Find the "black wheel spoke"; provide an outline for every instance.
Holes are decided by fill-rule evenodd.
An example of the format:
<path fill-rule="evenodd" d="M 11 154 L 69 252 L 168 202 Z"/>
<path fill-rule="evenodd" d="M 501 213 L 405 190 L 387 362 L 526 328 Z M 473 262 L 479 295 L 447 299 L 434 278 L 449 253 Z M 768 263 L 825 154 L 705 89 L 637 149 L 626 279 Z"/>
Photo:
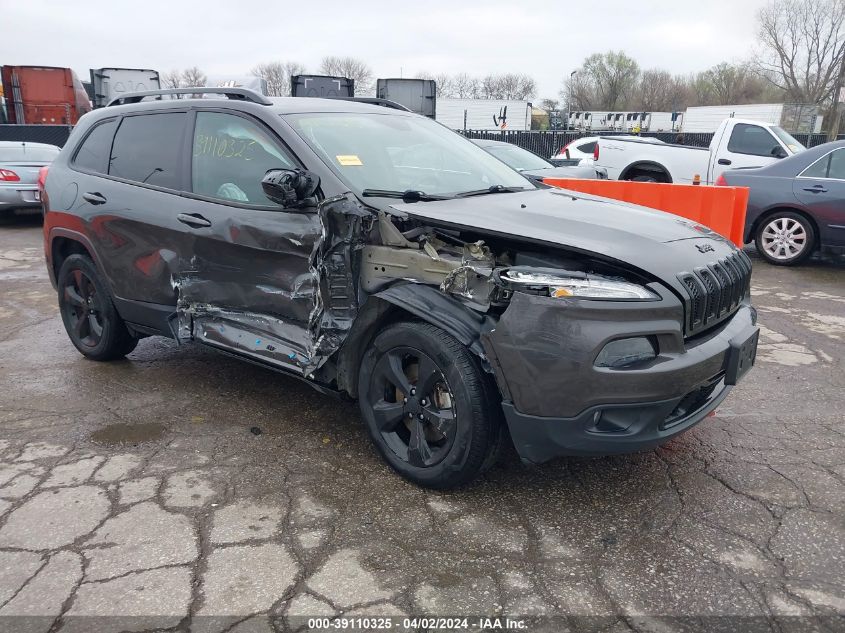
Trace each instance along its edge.
<path fill-rule="evenodd" d="M 418 359 L 418 377 L 416 386 L 419 395 L 429 397 L 438 381 L 442 381 L 442 376 L 440 371 L 431 359 L 426 356 L 421 355 Z"/>
<path fill-rule="evenodd" d="M 77 337 L 81 340 L 85 338 L 88 334 L 88 319 L 85 317 L 87 316 L 84 312 L 78 316 L 74 324 L 74 331 Z"/>
<path fill-rule="evenodd" d="M 420 420 L 415 419 L 411 428 L 411 435 L 408 446 L 408 460 L 410 464 L 420 467 L 426 466 L 430 461 L 432 456 L 430 447 L 426 439 L 423 424 Z"/>
<path fill-rule="evenodd" d="M 402 421 L 404 410 L 403 402 L 394 403 L 382 400 L 374 404 L 372 408 L 376 423 L 382 433 L 386 433 L 393 432 L 398 424 Z"/>
<path fill-rule="evenodd" d="M 382 370 L 388 382 L 398 388 L 406 395 L 410 393 L 411 386 L 408 378 L 405 373 L 402 356 L 395 352 L 388 352 L 379 364 L 383 364 Z"/>
<path fill-rule="evenodd" d="M 80 308 L 84 306 L 85 302 L 84 298 L 80 295 L 76 288 L 71 285 L 66 285 L 64 291 L 64 296 L 66 301 L 72 305 Z"/>
<path fill-rule="evenodd" d="M 99 340 L 103 333 L 103 328 L 99 323 L 97 315 L 89 312 L 88 317 L 88 324 L 89 330 L 94 337 Z"/>
<path fill-rule="evenodd" d="M 75 288 L 82 294 L 86 293 L 85 292 L 83 276 L 82 270 L 76 269 L 72 270 L 72 276 Z"/>
<path fill-rule="evenodd" d="M 455 419 L 454 412 L 450 409 L 439 409 L 429 408 L 424 410 L 423 414 L 428 422 L 440 433 L 448 437 L 454 429 L 454 423 Z"/>

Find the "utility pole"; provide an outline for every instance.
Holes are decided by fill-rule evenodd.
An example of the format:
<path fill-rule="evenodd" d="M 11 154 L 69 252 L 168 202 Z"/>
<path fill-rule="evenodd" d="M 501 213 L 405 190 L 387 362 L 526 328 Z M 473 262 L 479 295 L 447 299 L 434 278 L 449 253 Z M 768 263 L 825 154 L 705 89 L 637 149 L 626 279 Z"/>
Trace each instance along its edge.
<path fill-rule="evenodd" d="M 574 78 L 578 71 L 579 70 L 575 70 L 570 73 L 569 92 L 569 96 L 567 102 L 567 116 L 565 125 L 564 129 L 567 130 L 569 129 L 569 122 L 571 115 L 572 109 L 573 88 Z"/>
<path fill-rule="evenodd" d="M 833 119 L 828 134 L 827 141 L 832 141 L 836 140 L 842 116 L 842 106 L 839 99 L 843 97 L 843 90 L 845 90 L 845 45 L 843 45 L 842 58 L 840 68 L 833 93 Z"/>

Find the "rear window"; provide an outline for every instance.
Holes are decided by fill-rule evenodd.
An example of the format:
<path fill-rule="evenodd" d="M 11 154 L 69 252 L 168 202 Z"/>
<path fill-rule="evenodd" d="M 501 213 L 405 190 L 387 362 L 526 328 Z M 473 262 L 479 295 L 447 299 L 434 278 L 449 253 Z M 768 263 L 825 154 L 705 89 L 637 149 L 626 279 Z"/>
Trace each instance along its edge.
<path fill-rule="evenodd" d="M 108 174 L 140 183 L 171 189 L 180 189 L 182 185 L 182 167 L 181 152 L 183 135 L 187 122 L 187 113 L 162 113 L 127 117 L 121 122 L 114 140 Z"/>
<path fill-rule="evenodd" d="M 59 152 L 59 148 L 45 147 L 37 147 L 22 145 L 11 147 L 0 147 L 0 162 L 50 162 L 58 156 Z"/>
<path fill-rule="evenodd" d="M 109 153 L 117 122 L 115 118 L 96 125 L 90 132 L 77 151 L 73 161 L 74 166 L 90 171 L 103 174 L 107 173 Z"/>

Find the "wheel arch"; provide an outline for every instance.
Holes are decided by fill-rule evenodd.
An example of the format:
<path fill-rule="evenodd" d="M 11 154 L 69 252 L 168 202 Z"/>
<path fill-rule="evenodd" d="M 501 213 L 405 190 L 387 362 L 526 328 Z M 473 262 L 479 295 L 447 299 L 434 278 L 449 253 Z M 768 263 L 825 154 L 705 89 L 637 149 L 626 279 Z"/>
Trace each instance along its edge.
<path fill-rule="evenodd" d="M 433 287 L 420 284 L 409 283 L 392 286 L 370 296 L 361 308 L 355 322 L 338 354 L 337 365 L 337 381 L 339 389 L 353 396 L 357 393 L 358 376 L 361 359 L 378 332 L 391 323 L 410 318 L 418 319 L 440 328 L 454 337 L 478 357 L 484 358 L 484 351 L 479 338 L 490 318 L 479 314 Z"/>
<path fill-rule="evenodd" d="M 663 174 L 666 179 L 665 183 L 672 183 L 673 181 L 671 175 L 666 167 L 656 161 L 646 160 L 642 160 L 631 164 L 624 168 L 620 174 L 618 180 L 626 180 L 631 173 L 640 170 L 651 172 L 658 172 Z"/>
<path fill-rule="evenodd" d="M 102 273 L 102 269 L 89 240 L 83 235 L 71 230 L 56 228 L 51 231 L 49 248 L 50 258 L 49 272 L 54 285 L 57 280 L 59 271 L 64 261 L 72 254 L 80 254 L 88 256 L 94 263 L 98 270 Z"/>
<path fill-rule="evenodd" d="M 819 238 L 819 225 L 813 216 L 805 210 L 795 206 L 779 205 L 768 209 L 760 213 L 748 229 L 744 238 L 744 243 L 750 243 L 754 241 L 759 227 L 766 220 L 779 212 L 789 212 L 798 214 L 805 218 L 813 227 L 815 238 L 815 242 L 812 246 L 813 251 L 818 250 Z"/>

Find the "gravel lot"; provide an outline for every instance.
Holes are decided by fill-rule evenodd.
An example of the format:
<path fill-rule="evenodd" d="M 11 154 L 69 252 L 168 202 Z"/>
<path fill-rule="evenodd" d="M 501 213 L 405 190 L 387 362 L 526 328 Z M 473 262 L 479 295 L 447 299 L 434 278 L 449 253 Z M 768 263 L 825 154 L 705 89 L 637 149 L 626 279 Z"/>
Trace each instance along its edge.
<path fill-rule="evenodd" d="M 447 494 L 422 491 L 391 473 L 371 448 L 354 406 L 317 393 L 301 383 L 201 348 L 158 338 L 144 339 L 127 360 L 104 365 L 82 359 L 66 338 L 45 269 L 38 219 L 22 219 L 0 228 L 0 617 L 0 629 L 47 631 L 176 628 L 180 630 L 294 630 L 307 624 L 307 616 L 368 615 L 567 616 L 533 623 L 526 630 L 676 630 L 725 626 L 725 630 L 803 630 L 813 622 L 824 630 L 845 630 L 845 431 L 842 360 L 845 341 L 845 265 L 820 261 L 795 269 L 779 269 L 755 260 L 753 290 L 763 328 L 757 366 L 710 419 L 658 451 L 614 458 L 562 460 L 533 469 L 512 460 L 466 490 Z"/>

